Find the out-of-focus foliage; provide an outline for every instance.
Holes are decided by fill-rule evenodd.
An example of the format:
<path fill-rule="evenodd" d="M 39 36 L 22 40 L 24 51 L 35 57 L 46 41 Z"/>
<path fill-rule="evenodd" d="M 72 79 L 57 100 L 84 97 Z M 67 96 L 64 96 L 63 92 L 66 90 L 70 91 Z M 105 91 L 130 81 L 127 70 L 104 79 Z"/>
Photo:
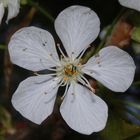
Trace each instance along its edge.
<path fill-rule="evenodd" d="M 139 43 L 140 43 L 140 27 L 135 27 L 133 30 L 131 38 L 135 41 Z"/>
<path fill-rule="evenodd" d="M 0 45 L 0 49 L 5 49 L 7 47 L 5 45 L 1 44 Z"/>
<path fill-rule="evenodd" d="M 22 0 L 20 1 L 22 5 L 24 5 L 28 4 L 28 0 Z"/>
<path fill-rule="evenodd" d="M 131 137 L 133 136 L 133 137 L 138 134 L 140 133 L 140 126 L 137 126 L 129 123 L 123 120 L 118 116 L 115 114 L 114 114 L 110 115 L 110 116 L 106 127 L 101 134 L 101 135 L 103 138 L 103 140 L 127 140 Z"/>
<path fill-rule="evenodd" d="M 15 132 L 15 130 L 12 125 L 11 115 L 10 114 L 4 107 L 0 106 L 0 139 L 1 140 L 1 138 L 2 138 L 7 134 L 14 134 Z"/>

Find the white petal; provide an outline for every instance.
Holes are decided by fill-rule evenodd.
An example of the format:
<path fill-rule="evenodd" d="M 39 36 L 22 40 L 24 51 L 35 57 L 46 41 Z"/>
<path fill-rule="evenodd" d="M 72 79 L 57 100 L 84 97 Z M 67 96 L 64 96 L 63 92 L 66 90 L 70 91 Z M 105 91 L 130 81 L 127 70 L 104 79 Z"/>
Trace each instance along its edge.
<path fill-rule="evenodd" d="M 49 76 L 43 75 L 41 76 L 35 76 L 27 78 L 27 79 L 20 83 L 19 87 L 17 89 L 12 97 L 12 103 L 15 109 L 21 113 L 24 117 L 35 123 L 39 124 L 43 121 L 52 113 L 57 92 L 58 88 L 57 85 L 57 81 L 54 81 L 55 79 Z"/>
<path fill-rule="evenodd" d="M 43 70 L 48 68 L 51 67 L 56 66 L 57 61 L 59 61 L 59 59 L 56 50 L 54 40 L 51 34 L 48 32 L 42 29 L 35 27 L 25 27 L 16 32 L 12 37 L 9 44 L 9 51 L 11 59 L 11 61 L 15 64 L 27 69 L 35 71 Z"/>
<path fill-rule="evenodd" d="M 18 0 L 8 0 L 8 4 L 7 2 L 8 6 L 8 15 L 6 23 L 7 22 L 8 24 L 8 21 L 18 15 L 20 7 L 20 1 Z"/>
<path fill-rule="evenodd" d="M 69 126 L 76 131 L 77 131 L 80 133 L 86 134 L 90 134 L 93 132 L 97 132 L 101 130 L 105 127 L 108 115 L 108 109 L 106 103 L 100 98 L 94 94 L 86 88 L 80 85 L 75 83 L 75 85 L 71 85 L 65 98 L 64 99 L 60 108 L 60 113 L 61 111 L 62 116 Z"/>
<path fill-rule="evenodd" d="M 134 9 L 140 11 L 140 0 L 119 0 L 120 4 L 126 7 Z"/>
<path fill-rule="evenodd" d="M 3 3 L 0 3 L 0 25 L 2 20 L 2 19 L 4 15 L 4 7 Z"/>
<path fill-rule="evenodd" d="M 114 91 L 119 92 L 123 92 L 128 89 L 132 82 L 134 77 L 135 71 L 135 65 L 133 60 L 131 56 L 126 52 L 118 48 L 113 46 L 108 46 L 110 47 L 102 48 L 97 57 L 95 56 L 91 57 L 85 66 L 83 70 L 85 73 L 91 76 L 100 82 L 105 86 Z"/>
<path fill-rule="evenodd" d="M 93 42 L 96 38 L 99 32 L 100 28 L 100 22 L 98 17 L 94 11 L 93 11 L 89 8 L 82 6 L 71 6 L 62 11 L 58 16 L 55 21 L 55 27 L 56 31 L 62 42 L 69 56 L 75 57 L 74 58 L 78 56 L 82 50 L 87 48 L 91 42 Z"/>

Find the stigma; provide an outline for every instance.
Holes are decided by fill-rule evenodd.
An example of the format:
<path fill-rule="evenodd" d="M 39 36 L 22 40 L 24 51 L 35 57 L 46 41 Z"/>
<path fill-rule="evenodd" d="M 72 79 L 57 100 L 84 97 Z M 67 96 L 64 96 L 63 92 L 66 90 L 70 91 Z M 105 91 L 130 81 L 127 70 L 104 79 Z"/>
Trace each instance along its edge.
<path fill-rule="evenodd" d="M 61 77 L 64 82 L 69 82 L 73 80 L 76 81 L 81 74 L 82 74 L 81 69 L 81 65 L 78 59 L 72 60 L 69 58 L 63 58 L 65 59 L 61 59 L 61 66 L 57 68 L 58 70 L 57 72 L 60 77 Z"/>
<path fill-rule="evenodd" d="M 77 74 L 78 73 L 77 68 L 78 67 L 72 64 L 68 64 L 68 65 L 64 67 L 64 74 L 69 77 L 71 77 Z"/>

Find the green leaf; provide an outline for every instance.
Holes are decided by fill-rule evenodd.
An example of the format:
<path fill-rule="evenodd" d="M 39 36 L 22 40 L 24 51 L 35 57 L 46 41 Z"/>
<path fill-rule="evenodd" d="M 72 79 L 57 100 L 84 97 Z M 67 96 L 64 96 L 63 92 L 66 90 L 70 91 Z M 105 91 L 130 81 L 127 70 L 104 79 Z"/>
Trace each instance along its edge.
<path fill-rule="evenodd" d="M 127 21 L 129 21 L 132 25 L 136 26 L 140 26 L 140 12 L 133 10 L 129 9 L 127 12 L 126 17 L 127 15 Z"/>
<path fill-rule="evenodd" d="M 127 122 L 121 119 L 117 114 L 113 113 L 111 113 L 111 115 L 109 117 L 107 124 L 105 128 L 101 133 L 101 136 L 103 140 L 127 140 L 127 139 L 129 140 L 129 138 L 134 136 L 140 133 L 140 126 L 135 125 Z"/>
<path fill-rule="evenodd" d="M 134 84 L 132 85 L 136 86 L 140 86 L 140 81 L 137 81 L 132 83 Z"/>
<path fill-rule="evenodd" d="M 123 121 L 122 126 L 122 136 L 123 140 L 128 139 L 128 138 L 133 137 L 138 134 L 140 133 L 140 126 L 125 122 L 126 121 Z"/>
<path fill-rule="evenodd" d="M 1 44 L 0 45 L 0 49 L 5 49 L 7 47 L 5 45 Z"/>
<path fill-rule="evenodd" d="M 133 40 L 139 43 L 140 43 L 140 27 L 135 27 L 132 33 L 131 38 Z"/>
<path fill-rule="evenodd" d="M 109 119 L 108 120 L 107 124 L 105 128 L 101 133 L 101 136 L 103 140 L 118 140 L 122 139 L 122 136 L 120 135 L 121 133 L 121 129 L 120 129 L 122 124 L 120 123 L 122 123 L 120 119 L 115 117 L 114 115 L 110 115 Z"/>
<path fill-rule="evenodd" d="M 140 137 L 136 137 L 138 138 L 133 139 L 134 140 L 140 140 Z M 132 140 L 132 139 L 131 139 L 131 140 Z"/>
<path fill-rule="evenodd" d="M 20 2 L 22 5 L 26 5 L 28 2 L 28 0 L 20 0 Z"/>
<path fill-rule="evenodd" d="M 0 129 L 0 136 L 3 136 L 7 133 L 11 134 L 15 133 L 15 130 L 12 125 L 11 115 L 10 114 L 4 107 L 0 106 L 0 122 L 1 126 L 0 127 L 3 129 Z"/>
<path fill-rule="evenodd" d="M 125 139 L 123 140 L 140 140 L 140 133 L 139 133 L 135 135 Z"/>
<path fill-rule="evenodd" d="M 5 127 L 10 127 L 11 125 L 11 115 L 9 113 L 4 107 L 0 106 L 0 120 L 1 124 Z"/>
<path fill-rule="evenodd" d="M 133 41 L 131 44 L 132 47 L 134 51 L 135 55 L 140 54 L 140 43 Z M 139 83 L 135 82 L 134 81 L 133 85 L 140 85 L 140 83 L 138 80 Z"/>
<path fill-rule="evenodd" d="M 122 103 L 123 103 L 130 106 L 135 108 L 140 109 L 140 104 L 130 101 L 122 101 Z"/>
<path fill-rule="evenodd" d="M 0 134 L 0 140 L 5 140 L 4 136 L 1 136 Z"/>

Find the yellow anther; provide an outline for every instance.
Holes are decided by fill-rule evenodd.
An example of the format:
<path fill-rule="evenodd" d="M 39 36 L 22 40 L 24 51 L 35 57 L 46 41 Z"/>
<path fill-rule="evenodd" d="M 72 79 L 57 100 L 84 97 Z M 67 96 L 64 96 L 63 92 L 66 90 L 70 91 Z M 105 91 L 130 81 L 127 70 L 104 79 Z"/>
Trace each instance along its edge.
<path fill-rule="evenodd" d="M 72 65 L 74 64 L 71 64 L 67 65 L 64 69 L 64 71 L 65 75 L 70 76 L 72 76 L 76 74 L 77 73 L 77 69 L 76 66 Z"/>
<path fill-rule="evenodd" d="M 64 76 L 63 79 L 65 81 L 69 80 L 68 79 L 68 77 Z"/>
<path fill-rule="evenodd" d="M 81 62 L 80 64 L 79 62 L 77 66 L 81 66 Z"/>

